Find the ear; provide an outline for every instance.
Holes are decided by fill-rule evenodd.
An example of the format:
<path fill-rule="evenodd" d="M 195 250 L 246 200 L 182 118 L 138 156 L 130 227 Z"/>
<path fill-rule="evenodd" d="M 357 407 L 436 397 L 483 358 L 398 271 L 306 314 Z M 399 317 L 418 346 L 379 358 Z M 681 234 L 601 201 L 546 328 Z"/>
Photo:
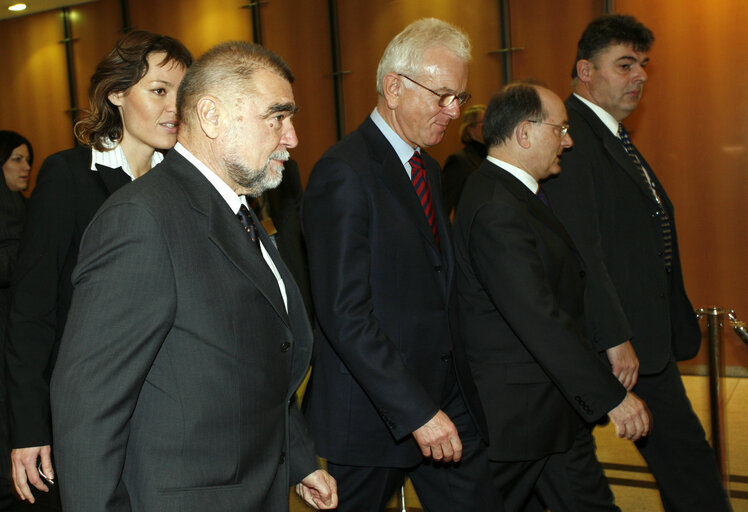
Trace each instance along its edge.
<path fill-rule="evenodd" d="M 591 61 L 584 59 L 580 59 L 576 64 L 576 69 L 579 80 L 585 83 L 589 82 L 594 65 Z"/>
<path fill-rule="evenodd" d="M 530 134 L 530 127 L 531 123 L 528 121 L 523 121 L 514 129 L 514 136 L 516 140 L 518 145 L 524 149 L 529 149 L 531 145 Z"/>
<path fill-rule="evenodd" d="M 112 92 L 108 94 L 107 98 L 110 102 L 111 103 L 116 106 L 121 106 L 122 104 L 122 99 L 125 95 L 124 91 L 119 91 L 115 92 Z"/>
<path fill-rule="evenodd" d="M 214 139 L 218 136 L 220 131 L 221 109 L 220 100 L 212 96 L 204 96 L 199 98 L 196 104 L 196 113 L 198 122 L 202 130 L 209 139 Z"/>
<path fill-rule="evenodd" d="M 402 92 L 404 87 L 401 81 L 401 77 L 394 73 L 387 73 L 383 79 L 382 87 L 387 106 L 389 109 L 394 110 L 398 106 Z"/>

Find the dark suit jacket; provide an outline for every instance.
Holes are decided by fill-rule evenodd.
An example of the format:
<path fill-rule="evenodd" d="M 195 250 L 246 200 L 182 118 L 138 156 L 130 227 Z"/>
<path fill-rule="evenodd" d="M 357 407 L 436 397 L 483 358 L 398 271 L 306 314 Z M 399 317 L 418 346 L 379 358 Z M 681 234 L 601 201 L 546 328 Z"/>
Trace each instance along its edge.
<path fill-rule="evenodd" d="M 457 281 L 460 328 L 488 421 L 490 441 L 489 455 L 492 460 L 510 461 L 538 459 L 549 454 L 569 450 L 582 420 L 590 422 L 603 416 L 623 400 L 626 391 L 601 360 L 585 336 L 583 302 L 585 279 L 584 265 L 570 237 L 552 213 L 531 191 L 512 175 L 487 160 L 468 179 L 455 218 L 454 231 L 458 270 Z"/>
<path fill-rule="evenodd" d="M 486 155 L 486 150 L 485 145 L 476 141 L 468 141 L 462 150 L 452 154 L 448 157 L 444 165 L 442 174 L 443 186 L 443 198 L 445 211 L 448 215 L 456 208 L 463 188 L 468 177 L 480 166 Z"/>
<path fill-rule="evenodd" d="M 335 463 L 368 466 L 405 467 L 417 465 L 423 458 L 410 433 L 429 421 L 440 408 L 450 363 L 448 357 L 452 348 L 460 386 L 478 427 L 486 429 L 461 342 L 452 333 L 454 259 L 448 220 L 438 199 L 441 195 L 439 167 L 427 154 L 423 154 L 442 245 L 440 252 L 413 187 L 394 150 L 370 118 L 326 153 L 313 169 L 303 198 L 302 221 L 309 258 L 317 325 L 312 376 L 303 405 L 321 454 Z"/>
<path fill-rule="evenodd" d="M 131 180 L 121 169 L 98 166 L 98 171 L 91 171 L 91 149 L 81 147 L 59 152 L 47 158 L 40 169 L 36 186 L 29 202 L 28 217 L 19 250 L 18 261 L 13 275 L 11 290 L 13 298 L 9 321 L 7 359 L 11 446 L 16 448 L 51 444 L 52 439 L 49 406 L 49 381 L 64 328 L 72 294 L 71 274 L 77 259 L 80 242 L 84 231 L 96 211 L 111 193 Z"/>
<path fill-rule="evenodd" d="M 695 356 L 700 346 L 700 332 L 693 308 L 685 292 L 679 257 L 673 207 L 664 189 L 642 156 L 638 156 L 649 171 L 671 220 L 673 249 L 672 269 L 669 275 L 665 270 L 659 208 L 649 189 L 620 142 L 593 112 L 572 94 L 566 101 L 574 147 L 563 154 L 561 161 L 562 173 L 543 185 L 554 211 L 573 237 L 588 266 L 587 318 L 592 338 L 600 349 L 611 347 L 630 338 L 641 364 L 640 374 L 653 374 L 659 372 L 674 354 L 677 359 L 685 359 Z"/>
<path fill-rule="evenodd" d="M 79 263 L 73 275 L 75 293 L 51 386 L 56 455 L 64 509 L 108 511 L 207 511 L 287 510 L 289 486 L 317 469 L 314 449 L 293 396 L 306 372 L 311 354 L 312 335 L 298 288 L 263 229 L 260 236 L 284 280 L 288 297 L 288 315 L 274 276 L 219 193 L 198 170 L 173 150 L 162 163 L 106 202 L 90 224 L 82 243 Z"/>

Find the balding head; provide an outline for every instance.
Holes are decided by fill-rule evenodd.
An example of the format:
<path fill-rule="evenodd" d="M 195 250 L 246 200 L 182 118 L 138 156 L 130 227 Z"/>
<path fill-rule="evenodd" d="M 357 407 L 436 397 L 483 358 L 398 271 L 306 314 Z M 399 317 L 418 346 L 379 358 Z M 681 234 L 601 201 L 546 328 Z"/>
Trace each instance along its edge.
<path fill-rule="evenodd" d="M 539 181 L 559 172 L 558 157 L 565 148 L 571 147 L 572 141 L 568 133 L 568 122 L 565 108 L 560 98 L 547 88 L 532 84 L 522 83 L 516 83 L 508 85 L 492 97 L 486 111 L 483 127 L 483 135 L 490 155 L 522 169 Z"/>
<path fill-rule="evenodd" d="M 295 147 L 298 143 L 291 119 L 297 110 L 291 86 L 293 75 L 284 61 L 276 54 L 258 45 L 244 42 L 227 42 L 214 47 L 196 61 L 185 76 L 179 89 L 177 105 L 180 122 L 178 141 L 189 151 L 240 195 L 258 196 L 265 190 L 276 187 L 281 181 L 284 161 L 289 158 L 288 149 Z"/>
<path fill-rule="evenodd" d="M 228 102 L 239 96 L 251 95 L 253 91 L 253 78 L 257 70 L 265 69 L 275 73 L 290 83 L 294 80 L 291 70 L 282 58 L 273 52 L 259 45 L 241 41 L 230 41 L 215 46 L 200 57 L 187 72 L 179 88 L 177 99 L 177 106 L 180 123 L 192 127 L 195 121 L 195 107 L 199 98 L 205 95 L 211 95 Z"/>

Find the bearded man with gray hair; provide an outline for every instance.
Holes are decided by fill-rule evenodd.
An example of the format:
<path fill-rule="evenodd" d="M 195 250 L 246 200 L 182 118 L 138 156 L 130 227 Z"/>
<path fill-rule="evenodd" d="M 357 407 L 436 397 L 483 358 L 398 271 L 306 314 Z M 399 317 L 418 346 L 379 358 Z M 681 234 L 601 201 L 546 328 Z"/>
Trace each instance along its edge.
<path fill-rule="evenodd" d="M 470 98 L 466 91 L 470 45 L 464 34 L 448 23 L 431 18 L 414 21 L 390 42 L 380 62 L 377 75 L 378 104 L 372 113 L 357 129 L 326 152 L 311 173 L 302 209 L 302 220 L 307 246 L 317 324 L 312 375 L 303 406 L 321 455 L 328 459 L 328 470 L 338 481 L 342 511 L 380 511 L 407 474 L 410 478 L 426 511 L 462 512 L 503 510 L 489 481 L 485 442 L 485 421 L 460 339 L 453 328 L 454 260 L 448 216 L 443 208 L 439 165 L 423 151 L 441 141 L 449 122 L 460 117 L 460 107 Z"/>
<path fill-rule="evenodd" d="M 257 45 L 234 41 L 217 46 L 197 60 L 180 85 L 177 102 L 180 125 L 177 146 L 146 177 L 112 195 L 95 216 L 84 236 L 73 281 L 76 288 L 51 386 L 56 461 L 65 484 L 62 493 L 63 507 L 72 511 L 288 511 L 289 484 L 314 508 L 329 509 L 338 505 L 334 479 L 318 468 L 314 448 L 294 397 L 310 363 L 312 335 L 300 292 L 270 239 L 246 203 L 245 195 L 255 196 L 279 184 L 288 150 L 298 144 L 291 118 L 297 109 L 291 86 L 293 75 L 279 56 Z"/>

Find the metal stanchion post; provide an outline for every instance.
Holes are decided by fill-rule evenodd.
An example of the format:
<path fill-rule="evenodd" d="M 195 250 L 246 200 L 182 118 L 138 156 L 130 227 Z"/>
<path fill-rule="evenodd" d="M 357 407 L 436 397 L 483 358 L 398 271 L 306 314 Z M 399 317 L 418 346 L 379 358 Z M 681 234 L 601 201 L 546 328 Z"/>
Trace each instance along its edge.
<path fill-rule="evenodd" d="M 720 381 L 722 374 L 720 361 L 721 327 L 725 316 L 729 311 L 719 307 L 699 308 L 698 313 L 706 317 L 706 322 L 708 342 L 708 352 L 710 415 L 712 438 L 712 445 L 723 482 L 727 485 L 726 480 L 727 476 L 726 463 L 724 456 L 724 440 L 723 435 L 724 429 L 723 414 L 720 387 Z"/>

